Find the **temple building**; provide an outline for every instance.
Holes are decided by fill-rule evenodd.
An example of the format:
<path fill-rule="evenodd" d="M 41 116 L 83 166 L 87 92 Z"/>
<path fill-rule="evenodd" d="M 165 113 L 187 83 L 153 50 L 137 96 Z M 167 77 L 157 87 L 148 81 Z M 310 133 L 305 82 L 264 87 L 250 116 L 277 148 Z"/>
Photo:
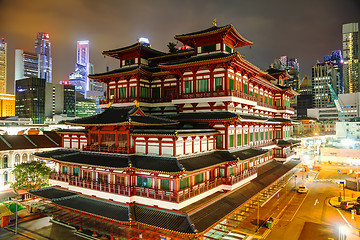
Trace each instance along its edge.
<path fill-rule="evenodd" d="M 292 148 L 295 142 L 289 139 L 293 123 L 289 117 L 294 114 L 294 109 L 290 107 L 290 99 L 298 94 L 289 87 L 285 87 L 280 83 L 287 77 L 284 73 L 264 72 L 246 60 L 234 49 L 253 44 L 238 33 L 232 24 L 220 27 L 214 26 L 204 30 L 175 36 L 176 40 L 190 47 L 173 53 L 164 53 L 140 42 L 129 46 L 102 52 L 106 56 L 119 60 L 119 68 L 109 72 L 90 75 L 89 78 L 105 83 L 107 87 L 107 99 L 100 102 L 105 111 L 100 114 L 67 122 L 67 124 L 82 127 L 82 130 L 64 130 L 59 132 L 62 138 L 62 149 L 35 154 L 38 159 L 55 162 L 57 172 L 50 175 L 50 182 L 53 187 L 31 191 L 33 195 L 47 201 L 47 210 L 55 220 L 69 224 L 79 229 L 87 229 L 113 238 L 178 239 L 191 239 L 204 236 L 218 224 L 233 215 L 244 201 L 239 198 L 243 186 L 258 177 L 258 167 L 271 163 L 288 170 L 288 164 L 295 154 Z M 262 189 L 254 187 L 245 193 L 254 195 Z"/>

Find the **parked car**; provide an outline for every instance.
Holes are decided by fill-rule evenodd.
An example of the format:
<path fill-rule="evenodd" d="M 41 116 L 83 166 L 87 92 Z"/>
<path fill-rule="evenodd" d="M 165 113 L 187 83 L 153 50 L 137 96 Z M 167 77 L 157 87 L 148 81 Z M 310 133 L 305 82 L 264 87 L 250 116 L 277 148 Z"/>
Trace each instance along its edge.
<path fill-rule="evenodd" d="M 357 198 L 356 202 L 359 203 L 360 203 L 360 196 L 358 197 Z"/>
<path fill-rule="evenodd" d="M 354 207 L 355 204 L 356 206 L 357 202 L 353 201 L 347 200 L 346 201 L 342 201 L 340 205 L 341 209 L 346 210 L 348 210 Z"/>
<path fill-rule="evenodd" d="M 355 210 L 356 210 L 356 214 L 359 215 L 360 215 L 360 204 L 356 204 L 351 208 Z"/>
<path fill-rule="evenodd" d="M 299 187 L 297 191 L 299 193 L 307 193 L 308 192 L 308 188 L 304 185 L 303 185 L 299 186 Z"/>

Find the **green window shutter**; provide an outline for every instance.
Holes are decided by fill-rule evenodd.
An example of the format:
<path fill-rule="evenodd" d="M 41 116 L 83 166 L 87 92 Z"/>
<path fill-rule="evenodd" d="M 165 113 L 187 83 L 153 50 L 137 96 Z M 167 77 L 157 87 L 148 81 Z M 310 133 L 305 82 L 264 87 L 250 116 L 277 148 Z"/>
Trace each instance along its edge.
<path fill-rule="evenodd" d="M 255 134 L 255 140 L 256 142 L 260 139 L 258 137 L 259 133 L 257 131 Z"/>
<path fill-rule="evenodd" d="M 252 97 L 253 93 L 252 91 L 251 91 L 249 91 L 249 95 L 251 95 Z"/>
<path fill-rule="evenodd" d="M 248 88 L 246 87 L 249 87 L 245 84 L 244 83 L 244 87 L 243 90 L 244 88 L 244 93 L 248 94 L 246 93 L 248 93 Z"/>
<path fill-rule="evenodd" d="M 269 135 L 269 139 L 272 139 L 272 132 L 270 130 Z"/>
<path fill-rule="evenodd" d="M 199 174 L 195 175 L 195 185 L 203 182 L 204 180 L 204 173 Z"/>
<path fill-rule="evenodd" d="M 268 104 L 268 98 L 269 97 L 265 96 L 265 103 Z"/>
<path fill-rule="evenodd" d="M 126 98 L 126 88 L 119 88 L 119 98 Z"/>
<path fill-rule="evenodd" d="M 184 178 L 186 179 L 180 179 L 180 190 L 185 189 L 189 187 L 189 178 Z"/>
<path fill-rule="evenodd" d="M 191 93 L 191 81 L 185 81 L 185 93 Z"/>
<path fill-rule="evenodd" d="M 244 163 L 244 169 L 247 170 L 248 168 L 248 163 Z"/>
<path fill-rule="evenodd" d="M 265 140 L 268 140 L 268 132 L 265 132 Z"/>
<path fill-rule="evenodd" d="M 230 141 L 229 145 L 230 143 L 230 147 L 234 147 L 234 135 L 230 135 L 229 138 L 229 143 Z"/>
<path fill-rule="evenodd" d="M 253 142 L 253 133 L 250 133 L 249 142 Z"/>
<path fill-rule="evenodd" d="M 255 96 L 258 101 L 259 98 L 258 93 L 255 93 Z"/>
<path fill-rule="evenodd" d="M 115 89 L 110 89 L 110 96 L 114 96 L 114 93 Z"/>
<path fill-rule="evenodd" d="M 260 139 L 263 140 L 264 140 L 264 133 L 262 131 L 260 134 Z"/>
<path fill-rule="evenodd" d="M 160 87 L 155 87 L 157 88 L 153 88 L 152 91 L 152 98 L 160 98 Z"/>
<path fill-rule="evenodd" d="M 244 134 L 244 145 L 248 145 L 248 134 Z"/>
<path fill-rule="evenodd" d="M 223 137 L 220 133 L 218 136 L 217 134 L 216 141 L 216 148 L 218 149 L 222 149 L 223 147 L 223 140 L 222 142 L 223 138 L 222 140 Z"/>
<path fill-rule="evenodd" d="M 148 87 L 141 87 L 140 91 L 141 89 L 141 97 L 146 98 L 148 97 Z"/>
<path fill-rule="evenodd" d="M 136 87 L 131 87 L 130 91 L 131 89 L 131 94 L 130 92 L 131 96 L 132 97 L 136 97 Z"/>
<path fill-rule="evenodd" d="M 170 180 L 162 179 L 161 180 L 161 184 L 160 182 L 161 187 L 161 191 L 162 190 L 170 191 Z"/>
<path fill-rule="evenodd" d="M 225 169 L 221 168 L 220 169 L 219 173 L 220 177 L 225 177 Z"/>
<path fill-rule="evenodd" d="M 232 53 L 232 48 L 226 45 L 225 50 L 227 51 L 225 52 Z"/>
<path fill-rule="evenodd" d="M 68 174 L 68 170 L 67 172 L 68 169 L 67 166 L 62 166 L 62 173 L 64 174 Z"/>
<path fill-rule="evenodd" d="M 131 65 L 135 63 L 135 59 L 129 59 L 125 60 L 125 65 Z"/>
<path fill-rule="evenodd" d="M 214 51 L 216 50 L 216 45 L 214 44 L 210 45 L 203 46 L 201 47 L 201 51 L 202 53 Z"/>
<path fill-rule="evenodd" d="M 230 78 L 229 79 L 229 90 L 234 90 L 234 80 Z"/>
<path fill-rule="evenodd" d="M 237 137 L 237 146 L 241 146 L 242 135 L 240 134 L 238 134 Z"/>
<path fill-rule="evenodd" d="M 234 174 L 234 167 L 230 167 L 232 168 L 229 168 L 229 176 L 235 175 Z"/>
<path fill-rule="evenodd" d="M 199 80 L 198 83 L 198 92 L 207 92 L 208 90 L 208 79 L 201 79 L 203 80 Z"/>
<path fill-rule="evenodd" d="M 75 176 L 79 176 L 79 168 L 73 168 L 73 175 Z"/>
<path fill-rule="evenodd" d="M 150 178 L 144 177 L 140 177 L 139 175 L 138 179 L 138 183 L 137 185 L 141 187 L 145 187 L 150 188 L 152 187 L 152 179 Z"/>
<path fill-rule="evenodd" d="M 223 78 L 220 77 L 215 79 L 216 83 L 215 90 L 223 90 Z"/>

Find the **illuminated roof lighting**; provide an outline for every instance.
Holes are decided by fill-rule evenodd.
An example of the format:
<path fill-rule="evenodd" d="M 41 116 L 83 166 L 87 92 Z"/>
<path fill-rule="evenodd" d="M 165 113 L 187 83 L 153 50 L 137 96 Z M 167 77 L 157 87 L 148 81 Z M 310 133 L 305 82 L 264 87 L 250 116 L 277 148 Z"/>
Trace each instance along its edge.
<path fill-rule="evenodd" d="M 80 41 L 77 41 L 77 43 L 82 45 L 89 44 L 89 40 L 84 40 Z"/>

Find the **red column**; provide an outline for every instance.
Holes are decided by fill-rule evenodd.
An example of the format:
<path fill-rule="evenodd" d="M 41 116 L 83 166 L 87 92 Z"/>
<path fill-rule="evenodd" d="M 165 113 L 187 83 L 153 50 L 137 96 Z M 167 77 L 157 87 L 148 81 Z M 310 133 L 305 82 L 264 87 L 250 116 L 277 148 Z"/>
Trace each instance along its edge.
<path fill-rule="evenodd" d="M 136 77 L 137 81 L 137 99 L 140 99 L 140 77 Z"/>
<path fill-rule="evenodd" d="M 229 137 L 228 132 L 229 124 L 227 123 L 223 124 L 225 125 L 225 149 L 228 149 L 229 148 L 229 144 L 228 137 Z"/>
<path fill-rule="evenodd" d="M 159 155 L 162 155 L 162 138 L 158 138 L 159 146 Z"/>
<path fill-rule="evenodd" d="M 116 83 L 115 88 L 115 103 L 118 98 L 119 100 L 119 93 L 118 88 L 119 90 L 118 85 L 119 81 L 117 81 L 119 80 L 115 81 L 115 85 Z"/>
<path fill-rule="evenodd" d="M 225 67 L 225 76 L 224 74 L 225 78 L 224 76 L 225 86 L 225 92 L 228 92 L 229 88 L 229 82 L 228 71 L 228 67 Z"/>
<path fill-rule="evenodd" d="M 176 143 L 177 139 L 175 136 L 173 139 L 173 156 L 176 156 Z"/>
<path fill-rule="evenodd" d="M 214 68 L 211 67 L 209 68 L 210 72 L 210 91 L 212 94 L 215 88 L 214 87 L 215 84 L 214 83 Z"/>

